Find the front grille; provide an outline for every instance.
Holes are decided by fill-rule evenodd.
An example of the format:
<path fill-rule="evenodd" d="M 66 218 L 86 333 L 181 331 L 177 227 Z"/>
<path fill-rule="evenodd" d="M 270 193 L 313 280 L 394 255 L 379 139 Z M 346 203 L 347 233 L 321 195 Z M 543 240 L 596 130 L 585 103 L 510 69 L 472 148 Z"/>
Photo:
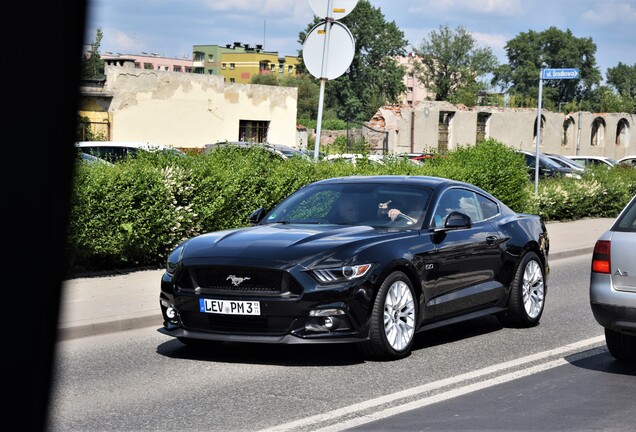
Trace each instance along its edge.
<path fill-rule="evenodd" d="M 197 289 L 202 293 L 218 293 L 230 295 L 280 296 L 300 295 L 302 290 L 300 284 L 286 272 L 277 270 L 265 269 L 251 267 L 225 266 L 207 267 L 192 267 L 183 272 L 177 282 L 178 289 L 189 291 Z"/>

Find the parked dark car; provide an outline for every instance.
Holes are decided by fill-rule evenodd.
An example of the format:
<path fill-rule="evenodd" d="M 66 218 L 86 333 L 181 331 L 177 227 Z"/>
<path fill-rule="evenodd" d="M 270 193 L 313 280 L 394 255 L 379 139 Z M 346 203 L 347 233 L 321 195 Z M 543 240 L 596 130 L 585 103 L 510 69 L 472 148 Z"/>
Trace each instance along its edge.
<path fill-rule="evenodd" d="M 547 289 L 549 238 L 543 220 L 537 215 L 517 214 L 489 193 L 466 183 L 430 176 L 388 176 L 355 176 L 322 180 L 300 188 L 270 211 L 260 208 L 249 217 L 253 226 L 208 233 L 184 241 L 169 256 L 161 282 L 160 304 L 164 325 L 157 330 L 186 344 L 219 343 L 223 341 L 289 344 L 357 343 L 369 359 L 400 359 L 410 354 L 416 332 L 488 315 L 496 315 L 505 325 L 528 327 L 537 325 L 543 313 Z"/>
<path fill-rule="evenodd" d="M 111 163 L 119 162 L 128 157 L 135 157 L 140 151 L 151 152 L 160 152 L 181 157 L 187 156 L 183 151 L 169 146 L 146 142 L 95 141 L 84 141 L 82 142 L 76 142 L 75 146 L 77 150 L 105 160 Z"/>
<path fill-rule="evenodd" d="M 544 153 L 539 153 L 539 167 L 538 172 L 540 178 L 553 177 L 560 177 L 558 176 L 580 179 L 582 178 L 577 169 L 564 167 L 550 159 Z M 528 151 L 519 151 L 524 157 L 528 174 L 531 179 L 534 179 L 536 174 L 536 153 Z"/>
<path fill-rule="evenodd" d="M 609 351 L 617 360 L 636 361 L 636 196 L 634 196 L 618 216 L 609 229 L 600 236 L 595 245 L 592 260 L 590 282 L 590 302 L 592 311 L 596 321 L 604 328 L 606 343 Z"/>

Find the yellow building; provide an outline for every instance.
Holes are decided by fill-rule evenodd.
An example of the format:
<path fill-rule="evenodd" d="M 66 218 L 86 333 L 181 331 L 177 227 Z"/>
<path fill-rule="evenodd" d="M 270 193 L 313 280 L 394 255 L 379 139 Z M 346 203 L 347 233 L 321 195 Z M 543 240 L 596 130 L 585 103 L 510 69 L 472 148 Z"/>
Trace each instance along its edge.
<path fill-rule="evenodd" d="M 292 56 L 278 57 L 277 52 L 226 52 L 221 55 L 221 73 L 226 83 L 249 83 L 253 75 L 277 74 L 278 78 L 282 78 L 295 75 L 297 66 L 299 62 L 298 58 Z"/>

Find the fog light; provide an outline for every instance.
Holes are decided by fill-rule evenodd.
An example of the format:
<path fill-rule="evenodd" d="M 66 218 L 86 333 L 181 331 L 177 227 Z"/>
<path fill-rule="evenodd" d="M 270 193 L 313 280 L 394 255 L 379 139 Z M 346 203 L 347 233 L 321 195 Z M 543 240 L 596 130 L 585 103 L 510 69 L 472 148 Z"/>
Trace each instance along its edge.
<path fill-rule="evenodd" d="M 172 307 L 168 307 L 166 310 L 166 317 L 171 320 L 175 318 L 176 314 L 176 312 L 174 308 Z"/>
<path fill-rule="evenodd" d="M 327 329 L 329 330 L 332 329 L 335 323 L 331 317 L 325 317 L 323 320 L 323 326 Z"/>
<path fill-rule="evenodd" d="M 343 310 L 339 309 L 315 309 L 309 311 L 309 316 L 314 317 L 321 317 L 339 315 L 344 315 L 345 313 Z"/>

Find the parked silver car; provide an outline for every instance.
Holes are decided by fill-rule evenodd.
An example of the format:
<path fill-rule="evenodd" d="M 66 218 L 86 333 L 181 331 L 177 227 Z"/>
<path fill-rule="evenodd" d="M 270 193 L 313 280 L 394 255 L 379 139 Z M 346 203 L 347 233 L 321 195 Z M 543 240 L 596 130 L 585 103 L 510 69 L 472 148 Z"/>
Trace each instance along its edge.
<path fill-rule="evenodd" d="M 607 347 L 612 356 L 619 360 L 636 361 L 636 196 L 634 196 L 622 211 L 609 229 L 600 236 L 595 245 L 592 260 L 589 294 L 592 312 L 597 322 L 604 327 Z"/>

